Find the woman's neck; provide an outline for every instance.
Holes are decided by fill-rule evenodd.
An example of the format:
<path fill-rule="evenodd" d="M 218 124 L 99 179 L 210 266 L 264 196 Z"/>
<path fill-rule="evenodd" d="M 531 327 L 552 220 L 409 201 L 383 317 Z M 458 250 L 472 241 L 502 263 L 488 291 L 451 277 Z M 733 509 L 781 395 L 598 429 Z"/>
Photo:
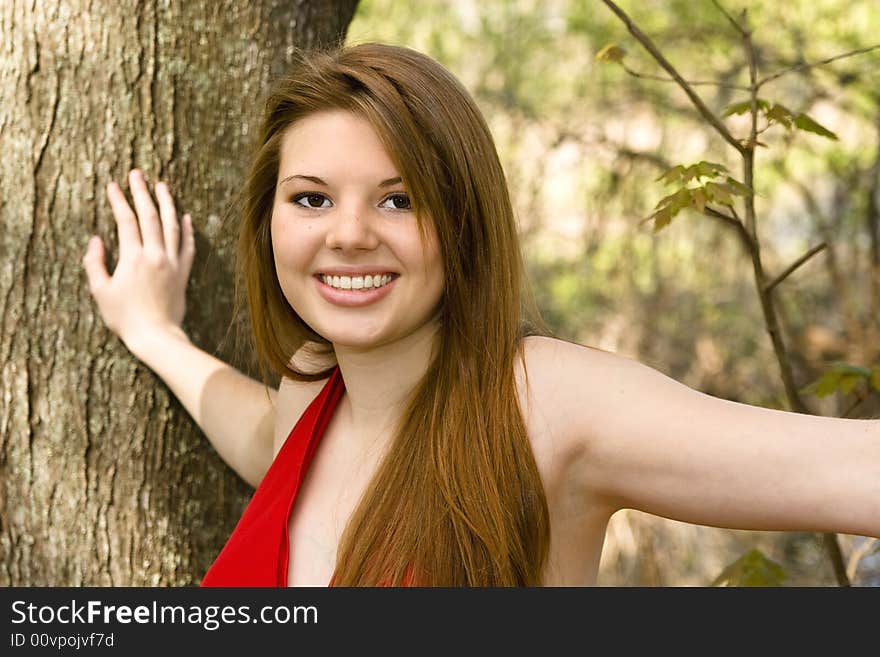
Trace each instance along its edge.
<path fill-rule="evenodd" d="M 340 345 L 333 345 L 345 386 L 345 394 L 341 400 L 338 412 L 352 432 L 352 440 L 372 442 L 377 439 L 389 437 L 401 415 L 410 394 L 428 369 L 436 341 L 439 337 L 439 322 L 432 321 L 397 341 L 368 350 L 353 349 Z"/>

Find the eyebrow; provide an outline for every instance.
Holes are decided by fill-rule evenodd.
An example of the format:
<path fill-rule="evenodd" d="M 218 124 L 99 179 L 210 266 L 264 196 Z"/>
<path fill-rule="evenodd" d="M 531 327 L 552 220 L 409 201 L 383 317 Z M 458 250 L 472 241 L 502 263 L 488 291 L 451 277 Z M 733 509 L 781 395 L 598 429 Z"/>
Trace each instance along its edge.
<path fill-rule="evenodd" d="M 299 179 L 308 181 L 321 186 L 329 186 L 325 181 L 318 177 L 314 176 L 299 174 L 294 174 L 283 179 L 279 184 L 280 185 L 290 180 Z M 381 188 L 389 187 L 398 184 L 402 182 L 402 178 L 398 176 L 381 181 L 377 187 Z"/>

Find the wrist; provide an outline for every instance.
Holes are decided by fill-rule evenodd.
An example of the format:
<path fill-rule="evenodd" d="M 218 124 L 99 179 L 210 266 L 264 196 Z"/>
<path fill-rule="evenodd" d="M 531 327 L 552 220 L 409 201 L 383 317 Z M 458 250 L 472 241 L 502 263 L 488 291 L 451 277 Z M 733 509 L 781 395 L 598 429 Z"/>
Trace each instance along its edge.
<path fill-rule="evenodd" d="M 153 355 L 164 351 L 170 342 L 191 344 L 190 340 L 181 327 L 174 325 L 157 327 L 147 331 L 135 334 L 122 341 L 135 357 L 149 365 Z"/>

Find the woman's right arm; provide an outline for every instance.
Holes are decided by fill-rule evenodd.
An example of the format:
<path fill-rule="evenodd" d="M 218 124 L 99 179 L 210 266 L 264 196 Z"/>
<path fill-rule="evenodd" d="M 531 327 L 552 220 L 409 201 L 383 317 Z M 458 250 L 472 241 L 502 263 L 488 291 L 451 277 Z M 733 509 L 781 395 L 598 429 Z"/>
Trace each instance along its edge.
<path fill-rule="evenodd" d="M 91 293 L 106 324 L 124 343 L 129 350 L 164 381 L 200 427 L 223 460 L 252 486 L 257 486 L 272 462 L 277 393 L 192 344 L 181 327 L 185 312 L 185 294 L 195 250 L 191 218 L 187 214 L 179 224 L 171 193 L 163 182 L 156 185 L 157 211 L 141 171 L 132 170 L 129 179 L 136 215 L 129 205 L 121 188 L 114 181 L 108 185 L 107 193 L 117 225 L 120 253 L 112 278 L 106 270 L 103 243 L 97 236 L 91 239 L 83 261 Z"/>

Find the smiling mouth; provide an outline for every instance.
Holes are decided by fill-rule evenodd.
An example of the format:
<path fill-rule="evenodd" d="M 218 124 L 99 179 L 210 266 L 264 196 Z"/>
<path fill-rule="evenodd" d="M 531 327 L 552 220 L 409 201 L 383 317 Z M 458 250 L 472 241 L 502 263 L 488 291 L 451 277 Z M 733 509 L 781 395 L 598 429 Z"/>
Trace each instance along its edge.
<path fill-rule="evenodd" d="M 389 273 L 374 275 L 346 276 L 319 274 L 315 277 L 328 286 L 340 290 L 361 290 L 366 291 L 379 289 L 385 286 L 393 280 L 399 277 L 399 274 Z"/>

